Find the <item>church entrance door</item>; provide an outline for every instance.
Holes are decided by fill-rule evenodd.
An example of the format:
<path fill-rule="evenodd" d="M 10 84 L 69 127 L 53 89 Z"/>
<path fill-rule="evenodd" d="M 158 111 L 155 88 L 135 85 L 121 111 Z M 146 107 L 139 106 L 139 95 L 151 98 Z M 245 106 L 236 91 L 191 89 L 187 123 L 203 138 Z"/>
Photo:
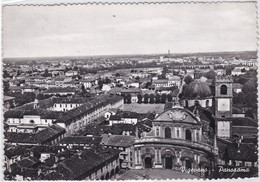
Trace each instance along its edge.
<path fill-rule="evenodd" d="M 192 169 L 192 164 L 190 160 L 187 160 L 185 161 L 186 165 L 185 164 L 186 169 Z"/>
<path fill-rule="evenodd" d="M 152 161 L 151 157 L 146 157 L 145 160 L 145 168 L 152 168 Z"/>
<path fill-rule="evenodd" d="M 172 169 L 172 157 L 165 157 L 165 169 Z"/>

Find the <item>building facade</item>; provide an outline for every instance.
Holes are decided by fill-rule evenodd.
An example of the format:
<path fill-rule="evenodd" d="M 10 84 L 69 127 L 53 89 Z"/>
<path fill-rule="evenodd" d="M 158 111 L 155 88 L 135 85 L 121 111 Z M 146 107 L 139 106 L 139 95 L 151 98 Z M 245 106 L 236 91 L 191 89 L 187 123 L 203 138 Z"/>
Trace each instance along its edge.
<path fill-rule="evenodd" d="M 203 169 L 199 175 L 204 176 L 210 175 L 210 171 L 215 165 L 215 161 L 218 151 L 216 144 L 216 136 L 208 130 L 209 126 L 208 122 L 201 119 L 193 113 L 188 110 L 181 107 L 175 107 L 167 110 L 155 118 L 151 131 L 145 134 L 145 136 L 136 140 L 134 144 L 134 157 L 135 161 L 134 166 L 135 169 L 153 168 L 159 168 L 176 170 L 187 169 Z"/>

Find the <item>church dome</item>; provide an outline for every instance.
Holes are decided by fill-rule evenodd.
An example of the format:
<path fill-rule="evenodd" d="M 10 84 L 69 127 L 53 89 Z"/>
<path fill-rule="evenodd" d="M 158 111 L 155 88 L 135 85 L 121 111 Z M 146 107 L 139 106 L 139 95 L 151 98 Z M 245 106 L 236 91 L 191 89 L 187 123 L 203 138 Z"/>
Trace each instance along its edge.
<path fill-rule="evenodd" d="M 183 94 L 183 98 L 188 99 L 203 99 L 207 98 L 212 97 L 211 89 L 209 87 L 206 83 L 196 80 L 195 80 L 188 85 L 186 87 L 184 90 Z"/>

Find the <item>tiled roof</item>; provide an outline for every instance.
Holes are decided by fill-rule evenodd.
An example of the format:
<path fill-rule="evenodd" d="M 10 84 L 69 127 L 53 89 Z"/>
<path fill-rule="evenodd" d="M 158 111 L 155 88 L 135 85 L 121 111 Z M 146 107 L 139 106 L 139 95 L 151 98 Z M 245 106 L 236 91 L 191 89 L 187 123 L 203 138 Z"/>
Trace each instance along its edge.
<path fill-rule="evenodd" d="M 16 98 L 14 97 L 12 97 L 4 95 L 4 99 L 2 100 L 6 101 L 13 100 Z"/>
<path fill-rule="evenodd" d="M 129 147 L 133 145 L 134 141 L 134 136 L 118 135 L 112 135 L 106 134 L 102 136 L 102 139 L 100 143 L 102 145 L 110 146 L 121 147 Z"/>
<path fill-rule="evenodd" d="M 242 89 L 243 85 L 239 83 L 233 83 L 232 86 L 233 89 Z"/>
<path fill-rule="evenodd" d="M 238 148 L 238 144 L 234 143 L 227 146 L 227 155 L 228 159 L 234 160 L 251 161 L 256 162 L 258 159 L 257 153 L 258 153 L 257 149 L 254 144 L 251 144 L 241 143 L 239 147 Z"/>
<path fill-rule="evenodd" d="M 8 142 L 13 143 L 21 143 L 38 144 L 42 144 L 49 141 L 50 140 L 54 137 L 60 136 L 61 134 L 65 133 L 66 130 L 63 128 L 57 125 L 53 125 L 49 127 L 36 133 L 24 133 L 6 132 L 5 135 L 5 140 L 6 138 Z"/>
<path fill-rule="evenodd" d="M 57 119 L 61 118 L 64 114 L 64 112 L 58 111 L 53 111 L 41 109 L 24 110 L 20 110 L 14 109 L 15 110 L 10 110 L 5 113 L 4 116 L 5 119 L 10 118 L 23 118 L 24 115 L 31 115 L 40 116 L 42 120 L 43 119 Z"/>
<path fill-rule="evenodd" d="M 73 136 L 71 137 L 66 137 L 62 139 L 59 143 L 62 144 L 81 144 L 94 145 L 98 145 L 100 142 L 102 138 L 100 137 L 95 137 L 79 136 Z"/>
<path fill-rule="evenodd" d="M 38 162 L 37 159 L 36 159 L 32 157 L 28 157 L 23 159 L 19 161 L 18 160 L 18 164 L 22 167 L 29 168 L 31 167 Z"/>
<path fill-rule="evenodd" d="M 119 101 L 120 100 L 122 100 L 122 97 L 113 95 L 101 95 L 86 103 L 78 107 L 66 112 L 61 118 L 54 122 L 56 123 L 60 123 L 58 122 L 64 123 L 67 125 L 71 124 L 75 118 L 80 117 L 89 113 L 90 113 L 95 110 L 99 107 L 103 107 L 109 104 L 113 104 Z"/>
<path fill-rule="evenodd" d="M 9 158 L 14 157 L 12 156 L 17 156 L 22 155 L 27 153 L 31 147 L 32 146 L 26 146 L 19 145 L 15 146 L 6 146 L 4 152 L 5 150 L 4 154 Z"/>
<path fill-rule="evenodd" d="M 158 79 L 160 80 L 155 80 L 154 83 L 157 84 L 167 84 L 168 83 L 168 79 Z"/>
<path fill-rule="evenodd" d="M 235 126 L 253 126 L 257 127 L 258 126 L 257 121 L 255 121 L 252 119 L 248 117 L 243 117 L 245 118 L 233 118 L 232 124 Z"/>
<path fill-rule="evenodd" d="M 59 174 L 52 174 L 53 176 L 58 177 L 62 174 L 60 179 L 58 180 L 83 180 L 95 170 L 95 171 L 99 168 L 105 166 L 105 163 L 110 162 L 113 160 L 117 159 L 120 152 L 119 150 L 111 149 L 107 149 L 97 148 L 99 149 L 94 149 L 84 150 L 82 153 L 76 154 L 69 159 L 66 160 L 58 164 L 58 165 L 55 172 Z"/>
<path fill-rule="evenodd" d="M 44 93 L 57 93 L 72 92 L 76 92 L 76 89 L 74 88 L 68 87 L 62 88 L 64 87 L 57 87 L 55 88 L 51 88 L 43 92 Z"/>
<path fill-rule="evenodd" d="M 53 103 L 84 103 L 89 101 L 91 99 L 89 98 L 80 97 L 74 98 L 75 97 L 71 98 L 64 98 L 60 97 L 62 98 L 57 98 L 53 99 Z"/>

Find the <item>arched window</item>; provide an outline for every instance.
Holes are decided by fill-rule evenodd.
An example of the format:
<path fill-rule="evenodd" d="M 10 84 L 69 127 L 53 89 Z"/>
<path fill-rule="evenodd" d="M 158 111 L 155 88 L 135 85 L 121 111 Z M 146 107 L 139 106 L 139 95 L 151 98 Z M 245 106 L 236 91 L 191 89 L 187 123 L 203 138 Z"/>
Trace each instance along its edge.
<path fill-rule="evenodd" d="M 180 136 L 180 133 L 178 129 L 177 131 L 177 138 L 181 137 Z"/>
<path fill-rule="evenodd" d="M 165 138 L 171 138 L 171 130 L 168 126 L 166 129 L 165 127 Z"/>
<path fill-rule="evenodd" d="M 185 132 L 185 134 L 186 138 L 185 136 L 186 140 L 191 140 L 192 139 L 191 134 L 191 132 L 188 128 Z"/>
<path fill-rule="evenodd" d="M 188 107 L 188 100 L 185 100 L 185 106 Z"/>
<path fill-rule="evenodd" d="M 30 123 L 33 124 L 35 123 L 34 120 L 30 120 Z"/>
<path fill-rule="evenodd" d="M 227 95 L 227 86 L 226 85 L 222 85 L 220 89 L 222 95 Z"/>
<path fill-rule="evenodd" d="M 206 100 L 206 107 L 209 107 L 209 100 Z"/>

